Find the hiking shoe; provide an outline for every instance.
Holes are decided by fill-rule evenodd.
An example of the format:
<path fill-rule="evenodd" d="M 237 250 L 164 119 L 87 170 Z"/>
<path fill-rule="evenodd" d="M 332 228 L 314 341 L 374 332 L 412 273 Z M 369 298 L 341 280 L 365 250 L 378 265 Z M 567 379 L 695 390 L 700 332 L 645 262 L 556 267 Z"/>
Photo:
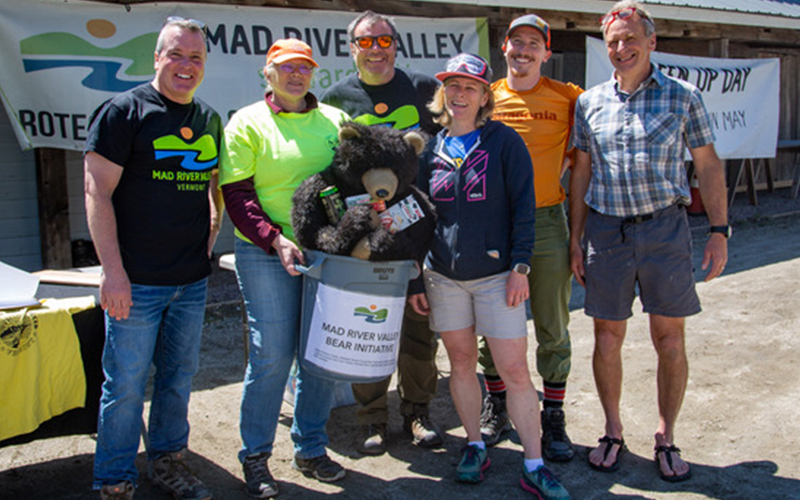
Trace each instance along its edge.
<path fill-rule="evenodd" d="M 268 451 L 257 455 L 246 457 L 243 466 L 246 489 L 249 495 L 255 498 L 271 498 L 277 496 L 279 491 L 278 485 L 270 473 L 268 466 L 268 460 L 271 455 Z"/>
<path fill-rule="evenodd" d="M 483 402 L 483 407 L 480 419 L 480 431 L 483 439 L 487 446 L 493 446 L 500 441 L 503 433 L 511 430 L 511 423 L 508 417 L 505 399 L 493 396 L 488 392 Z"/>
<path fill-rule="evenodd" d="M 332 460 L 325 454 L 320 456 L 309 459 L 302 459 L 295 456 L 292 462 L 292 467 L 306 475 L 310 475 L 322 482 L 334 482 L 345 477 L 346 473 L 345 469 L 339 464 Z"/>
<path fill-rule="evenodd" d="M 413 440 L 413 444 L 417 445 L 424 448 L 431 448 L 441 446 L 444 442 L 441 431 L 437 425 L 433 422 L 427 414 L 418 414 L 416 415 L 404 415 L 404 422 L 403 426 L 404 430 L 412 435 Z"/>
<path fill-rule="evenodd" d="M 179 451 L 168 453 L 150 462 L 150 478 L 153 483 L 170 493 L 178 500 L 212 500 L 212 494 L 200 480 L 194 475 L 185 462 L 187 449 L 183 448 Z"/>
<path fill-rule="evenodd" d="M 101 500 L 132 500 L 133 498 L 135 488 L 131 482 L 127 481 L 125 481 L 112 485 L 103 485 L 100 491 L 100 496 Z"/>
<path fill-rule="evenodd" d="M 567 435 L 565 428 L 565 415 L 563 410 L 559 408 L 545 408 L 541 414 L 542 440 L 542 451 L 545 458 L 552 461 L 563 462 L 571 460 L 574 456 L 574 452 L 571 441 Z"/>
<path fill-rule="evenodd" d="M 523 467 L 523 474 L 520 480 L 520 484 L 523 489 L 538 496 L 539 500 L 571 500 L 571 497 L 552 472 L 546 466 L 542 466 L 532 472 L 527 472 Z"/>
<path fill-rule="evenodd" d="M 482 449 L 474 445 L 468 445 L 462 449 L 463 456 L 456 469 L 456 481 L 468 483 L 477 483 L 483 481 L 483 472 L 490 466 L 490 462 L 487 450 Z"/>
<path fill-rule="evenodd" d="M 362 454 L 375 456 L 385 454 L 387 447 L 387 424 L 370 424 L 362 426 L 361 435 L 358 450 Z"/>

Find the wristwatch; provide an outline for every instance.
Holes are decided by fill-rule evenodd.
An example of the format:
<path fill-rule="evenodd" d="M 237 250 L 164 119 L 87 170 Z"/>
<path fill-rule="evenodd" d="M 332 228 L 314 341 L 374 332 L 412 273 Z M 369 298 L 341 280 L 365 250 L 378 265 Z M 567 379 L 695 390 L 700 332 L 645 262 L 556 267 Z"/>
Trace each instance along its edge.
<path fill-rule="evenodd" d="M 726 240 L 732 236 L 732 227 L 729 225 L 724 225 L 722 226 L 710 226 L 708 233 L 709 237 L 713 233 L 719 233 L 725 236 Z"/>
<path fill-rule="evenodd" d="M 525 276 L 529 275 L 530 271 L 530 266 L 527 264 L 522 263 L 518 263 L 513 267 L 513 271 L 519 274 L 525 275 Z"/>

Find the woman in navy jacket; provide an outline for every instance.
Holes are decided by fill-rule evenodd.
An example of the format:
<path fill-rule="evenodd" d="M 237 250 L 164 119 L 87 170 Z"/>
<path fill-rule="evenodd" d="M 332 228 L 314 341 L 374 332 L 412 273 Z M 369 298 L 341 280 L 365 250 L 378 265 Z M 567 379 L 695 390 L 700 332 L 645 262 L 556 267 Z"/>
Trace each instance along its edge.
<path fill-rule="evenodd" d="M 491 71 L 484 59 L 470 54 L 460 54 L 448 61 L 445 71 L 435 76 L 443 83 L 429 106 L 444 129 L 432 140 L 421 159 L 418 185 L 437 207 L 438 221 L 434 241 L 426 259 L 423 276 L 424 294 L 417 283 L 408 301 L 417 312 L 430 315 L 431 329 L 440 333 L 451 363 L 450 391 L 457 411 L 467 434 L 468 443 L 456 471 L 456 480 L 463 482 L 480 482 L 490 462 L 480 431 L 481 389 L 476 373 L 478 350 L 477 335 L 486 336 L 498 370 L 507 387 L 508 410 L 524 448 L 525 464 L 520 482 L 524 489 L 548 499 L 568 499 L 569 495 L 542 462 L 538 399 L 527 364 L 527 322 L 524 303 L 528 296 L 528 265 L 533 251 L 535 202 L 531 159 L 523 141 L 514 130 L 501 123 L 489 120 L 495 105 L 489 83 Z"/>

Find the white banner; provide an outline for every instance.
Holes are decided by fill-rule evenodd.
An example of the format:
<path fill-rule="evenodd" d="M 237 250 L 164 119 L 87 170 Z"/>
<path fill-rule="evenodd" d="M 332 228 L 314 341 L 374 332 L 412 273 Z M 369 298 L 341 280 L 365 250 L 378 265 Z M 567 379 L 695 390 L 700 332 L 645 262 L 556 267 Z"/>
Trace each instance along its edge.
<path fill-rule="evenodd" d="M 650 59 L 664 74 L 692 83 L 701 91 L 704 102 L 708 110 L 716 138 L 715 147 L 720 158 L 775 158 L 779 127 L 779 106 L 780 66 L 779 59 L 723 59 L 677 55 L 653 51 Z M 610 79 L 614 70 L 608 58 L 606 47 L 602 40 L 587 36 L 586 41 L 587 60 L 586 69 L 586 89 Z"/>
<path fill-rule="evenodd" d="M 359 377 L 386 377 L 391 375 L 395 369 L 405 304 L 405 294 L 399 297 L 374 295 L 346 291 L 319 283 L 303 359 L 332 372 Z"/>
<path fill-rule="evenodd" d="M 201 20 L 207 24 L 209 56 L 204 81 L 197 94 L 217 110 L 225 122 L 234 111 L 263 97 L 265 85 L 262 73 L 267 51 L 274 40 L 289 37 L 300 38 L 313 47 L 315 60 L 320 64 L 311 90 L 316 94 L 355 71 L 345 28 L 359 13 L 182 3 L 115 5 L 76 0 L 3 0 L 0 7 L 0 95 L 22 148 L 47 147 L 82 150 L 91 111 L 115 94 L 152 79 L 155 40 L 166 17 L 179 16 Z M 488 25 L 485 18 L 434 19 L 397 16 L 396 21 L 399 32 L 397 66 L 431 74 L 441 71 L 446 60 L 460 52 L 473 52 L 488 58 Z"/>

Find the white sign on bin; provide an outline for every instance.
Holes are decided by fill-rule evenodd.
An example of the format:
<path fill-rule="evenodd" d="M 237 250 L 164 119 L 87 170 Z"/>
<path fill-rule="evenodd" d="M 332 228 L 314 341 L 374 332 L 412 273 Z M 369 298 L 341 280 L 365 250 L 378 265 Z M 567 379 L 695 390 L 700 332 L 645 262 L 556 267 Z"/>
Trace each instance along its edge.
<path fill-rule="evenodd" d="M 389 377 L 395 369 L 406 296 L 385 296 L 365 294 L 342 290 L 319 283 L 304 356 L 306 360 L 329 371 L 362 377 Z"/>

